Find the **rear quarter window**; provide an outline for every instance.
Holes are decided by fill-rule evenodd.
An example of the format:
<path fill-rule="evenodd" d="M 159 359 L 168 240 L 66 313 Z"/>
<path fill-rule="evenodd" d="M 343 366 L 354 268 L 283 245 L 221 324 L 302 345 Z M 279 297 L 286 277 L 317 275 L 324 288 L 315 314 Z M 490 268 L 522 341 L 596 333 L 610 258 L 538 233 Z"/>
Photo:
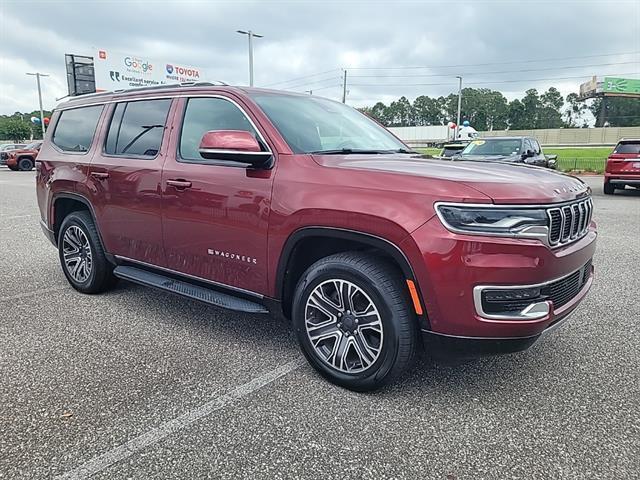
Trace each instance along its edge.
<path fill-rule="evenodd" d="M 640 154 L 640 142 L 620 142 L 615 148 L 613 152 L 615 154 Z"/>
<path fill-rule="evenodd" d="M 103 109 L 102 105 L 86 107 L 76 108 L 62 111 L 58 120 L 51 142 L 61 150 L 68 152 L 78 152 L 83 153 L 88 151 L 92 144 L 98 122 Z"/>

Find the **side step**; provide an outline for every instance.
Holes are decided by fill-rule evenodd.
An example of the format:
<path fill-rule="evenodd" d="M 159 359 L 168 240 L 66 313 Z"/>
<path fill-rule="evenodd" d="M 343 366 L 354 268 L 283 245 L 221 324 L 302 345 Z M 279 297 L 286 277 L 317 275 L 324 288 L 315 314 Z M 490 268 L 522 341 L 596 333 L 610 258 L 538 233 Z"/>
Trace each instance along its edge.
<path fill-rule="evenodd" d="M 160 274 L 129 266 L 117 266 L 113 272 L 116 277 L 136 283 L 174 293 L 183 296 L 204 302 L 208 304 L 232 310 L 250 313 L 269 313 L 265 307 L 255 302 L 234 296 L 214 290 L 171 278 Z"/>

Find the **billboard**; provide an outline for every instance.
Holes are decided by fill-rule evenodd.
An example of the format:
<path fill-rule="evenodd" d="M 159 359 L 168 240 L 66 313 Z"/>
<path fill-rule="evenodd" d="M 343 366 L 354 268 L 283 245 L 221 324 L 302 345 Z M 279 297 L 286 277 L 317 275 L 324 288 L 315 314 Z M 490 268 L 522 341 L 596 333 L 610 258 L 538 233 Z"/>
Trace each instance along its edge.
<path fill-rule="evenodd" d="M 70 54 L 65 54 L 66 74 L 67 74 L 68 94 L 71 96 L 86 94 L 95 92 L 95 83 L 93 57 Z"/>
<path fill-rule="evenodd" d="M 602 92 L 607 93 L 630 94 L 640 94 L 640 79 L 629 79 L 613 77 L 605 77 L 602 87 Z"/>
<path fill-rule="evenodd" d="M 580 97 L 587 98 L 596 94 L 598 89 L 599 84 L 596 76 L 593 76 L 591 80 L 580 85 Z"/>
<path fill-rule="evenodd" d="M 98 48 L 94 54 L 95 89 L 99 92 L 104 91 L 153 86 L 175 83 L 207 81 L 203 68 L 190 66 L 170 61 L 160 61 L 142 56 L 123 53 Z"/>

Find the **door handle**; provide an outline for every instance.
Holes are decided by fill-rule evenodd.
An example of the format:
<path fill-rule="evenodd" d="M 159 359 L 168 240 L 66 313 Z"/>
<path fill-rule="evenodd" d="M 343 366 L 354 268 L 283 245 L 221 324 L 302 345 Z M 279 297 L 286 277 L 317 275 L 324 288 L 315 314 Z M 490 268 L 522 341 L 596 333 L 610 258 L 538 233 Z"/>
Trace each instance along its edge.
<path fill-rule="evenodd" d="M 105 172 L 91 172 L 90 175 L 95 178 L 98 179 L 105 179 L 109 177 L 109 173 Z"/>
<path fill-rule="evenodd" d="M 192 186 L 192 182 L 184 180 L 178 179 L 170 179 L 172 180 L 167 180 L 166 184 L 172 186 L 178 189 L 184 189 L 189 188 Z"/>

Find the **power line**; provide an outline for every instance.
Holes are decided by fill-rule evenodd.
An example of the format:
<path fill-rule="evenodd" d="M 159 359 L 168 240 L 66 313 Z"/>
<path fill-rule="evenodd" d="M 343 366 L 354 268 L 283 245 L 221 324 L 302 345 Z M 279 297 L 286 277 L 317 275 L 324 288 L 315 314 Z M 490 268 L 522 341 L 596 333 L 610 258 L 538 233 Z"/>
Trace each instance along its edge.
<path fill-rule="evenodd" d="M 279 88 L 286 89 L 291 89 L 301 87 L 310 86 L 323 82 L 341 79 L 341 77 L 333 76 L 329 77 L 324 78 L 296 84 L 292 85 L 286 85 Z"/>
<path fill-rule="evenodd" d="M 635 52 L 614 53 L 594 55 L 562 57 L 532 60 L 522 60 L 503 62 L 496 62 L 472 64 L 444 65 L 420 66 L 408 66 L 386 67 L 350 67 L 351 70 L 390 70 L 413 69 L 449 68 L 471 67 L 480 66 L 502 65 L 506 65 L 524 63 L 534 63 L 569 60 L 576 59 L 593 58 L 613 56 L 619 56 L 640 54 L 640 51 L 633 51 Z"/>
<path fill-rule="evenodd" d="M 292 78 L 287 80 L 276 82 L 269 84 L 263 86 L 266 87 L 283 84 L 284 83 L 289 83 L 298 80 L 300 80 L 321 75 L 332 72 L 341 70 L 337 68 L 333 68 L 333 69 L 315 73 L 299 77 Z"/>
<path fill-rule="evenodd" d="M 633 64 L 640 65 L 640 62 L 634 61 L 624 62 L 609 63 L 566 66 L 546 68 L 532 69 L 510 70 L 483 72 L 470 72 L 460 74 L 463 76 L 474 76 L 500 74 L 513 73 L 533 72 L 540 71 L 553 71 L 563 69 L 569 69 L 606 66 L 619 65 L 626 65 Z M 446 74 L 419 74 L 397 75 L 352 75 L 351 78 L 411 78 L 434 77 L 452 77 L 451 73 Z"/>
<path fill-rule="evenodd" d="M 473 82 L 473 85 L 487 85 L 507 83 L 521 83 L 541 81 L 556 80 L 579 79 L 591 78 L 591 75 L 583 75 L 581 76 L 553 77 L 547 78 L 537 78 L 513 80 L 487 81 L 481 82 Z M 412 83 L 380 84 L 360 84 L 352 83 L 351 86 L 368 87 L 396 87 L 405 86 L 403 87 L 412 86 L 451 86 L 456 84 L 454 83 Z M 603 74 L 601 76 L 637 75 L 640 75 L 640 72 L 627 72 L 623 73 Z"/>

